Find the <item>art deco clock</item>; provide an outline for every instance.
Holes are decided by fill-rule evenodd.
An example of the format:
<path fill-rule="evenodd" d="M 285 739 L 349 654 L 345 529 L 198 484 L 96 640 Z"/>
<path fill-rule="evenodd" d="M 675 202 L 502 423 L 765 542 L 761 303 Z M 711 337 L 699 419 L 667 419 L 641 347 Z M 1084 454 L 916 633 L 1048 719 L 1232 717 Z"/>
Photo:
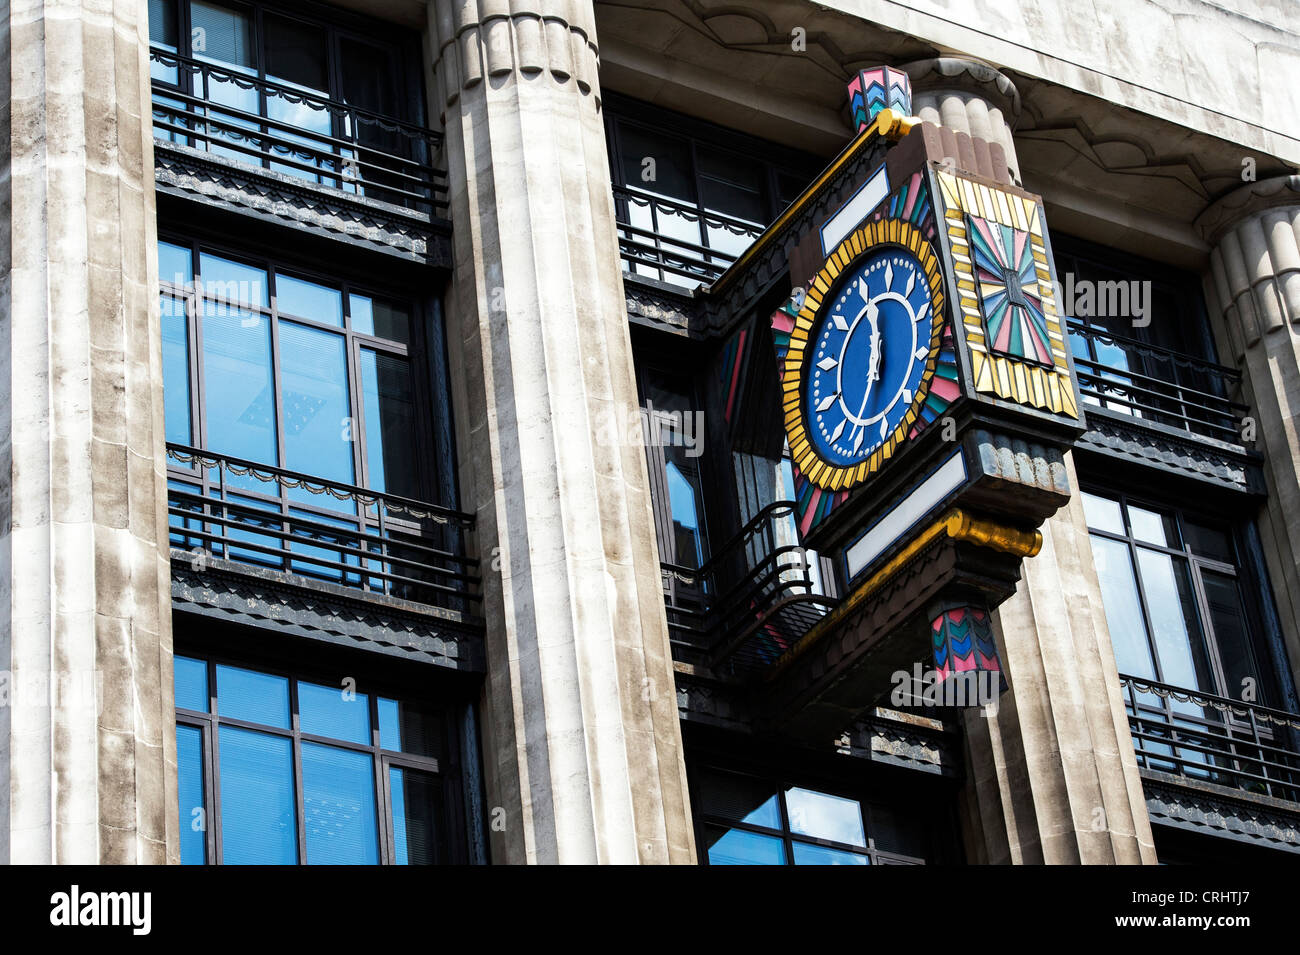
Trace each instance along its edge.
<path fill-rule="evenodd" d="M 905 221 L 882 219 L 854 231 L 837 247 L 814 279 L 792 330 L 784 368 L 785 413 L 792 457 L 799 470 L 820 487 L 838 490 L 853 487 L 878 469 L 906 439 L 928 394 L 941 346 L 944 318 L 943 280 L 936 252 L 915 227 Z"/>

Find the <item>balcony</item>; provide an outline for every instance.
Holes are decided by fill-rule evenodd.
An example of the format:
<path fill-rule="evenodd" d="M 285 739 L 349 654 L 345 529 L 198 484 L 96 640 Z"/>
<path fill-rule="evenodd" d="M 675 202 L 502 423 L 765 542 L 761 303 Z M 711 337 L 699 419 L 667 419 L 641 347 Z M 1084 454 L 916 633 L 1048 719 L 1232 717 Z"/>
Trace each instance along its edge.
<path fill-rule="evenodd" d="M 150 49 L 156 172 L 158 192 L 256 214 L 273 223 L 296 220 L 316 232 L 324 231 L 428 264 L 449 266 L 451 248 L 445 238 L 448 201 L 446 173 L 435 164 L 443 138 L 432 130 L 327 98 L 320 92 L 264 80 L 231 66 L 199 60 L 156 47 Z"/>
<path fill-rule="evenodd" d="M 762 226 L 639 190 L 614 185 L 613 190 L 619 234 L 620 252 L 627 271 L 689 290 L 699 285 L 709 285 L 729 267 L 764 230 Z"/>
<path fill-rule="evenodd" d="M 665 563 L 661 565 L 670 637 L 676 659 L 709 667 L 714 676 L 746 680 L 774 663 L 838 602 L 825 594 L 814 562 L 796 540 L 793 503 L 777 502 L 765 508 L 698 570 Z"/>
<path fill-rule="evenodd" d="M 444 507 L 177 444 L 168 444 L 168 510 L 172 548 L 190 553 L 192 564 L 221 559 L 256 572 L 271 571 L 292 582 L 325 584 L 329 592 L 349 591 L 447 610 L 456 615 L 472 616 L 479 603 L 478 561 L 467 554 L 468 537 L 474 526 L 473 517 Z"/>
<path fill-rule="evenodd" d="M 1286 803 L 1300 803 L 1300 715 L 1124 674 L 1120 674 L 1131 733 L 1141 769 L 1180 778 L 1186 782 L 1225 788 Z"/>
<path fill-rule="evenodd" d="M 1240 392 L 1241 375 L 1236 370 L 1075 322 L 1068 323 L 1074 346 L 1074 359 L 1081 396 L 1092 406 L 1188 434 L 1233 445 L 1241 444 L 1241 421 L 1249 408 L 1227 397 Z M 1089 355 L 1106 355 L 1106 361 L 1091 359 Z"/>

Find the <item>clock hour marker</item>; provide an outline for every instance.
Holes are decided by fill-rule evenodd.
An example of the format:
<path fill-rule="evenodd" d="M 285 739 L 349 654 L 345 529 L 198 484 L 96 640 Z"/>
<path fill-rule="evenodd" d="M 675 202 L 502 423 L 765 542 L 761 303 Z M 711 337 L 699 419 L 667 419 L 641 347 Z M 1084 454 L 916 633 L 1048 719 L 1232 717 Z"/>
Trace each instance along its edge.
<path fill-rule="evenodd" d="M 819 403 L 816 409 L 818 413 L 824 412 L 830 408 L 839 397 L 839 393 L 835 393 L 828 396 Z"/>
<path fill-rule="evenodd" d="M 886 289 L 892 291 L 893 272 L 891 263 L 887 261 L 886 263 L 884 276 L 885 276 Z"/>
<path fill-rule="evenodd" d="M 924 346 L 918 348 L 914 355 L 914 359 L 920 360 L 926 357 L 928 353 L 928 348 Z"/>
<path fill-rule="evenodd" d="M 839 331 L 848 331 L 848 325 L 846 320 L 842 314 L 836 313 L 832 315 L 833 324 Z"/>
<path fill-rule="evenodd" d="M 888 431 L 888 425 L 886 420 L 882 419 L 880 425 L 880 436 L 882 440 L 885 438 Z"/>
<path fill-rule="evenodd" d="M 907 389 L 903 389 L 902 396 L 904 404 L 909 404 L 912 400 L 913 395 L 911 391 Z"/>
<path fill-rule="evenodd" d="M 915 286 L 916 276 L 916 272 L 911 270 L 904 296 L 906 298 L 910 298 Z"/>
<path fill-rule="evenodd" d="M 870 301 L 870 293 L 866 282 L 864 278 L 858 277 L 858 288 L 859 294 L 863 300 Z"/>
<path fill-rule="evenodd" d="M 921 322 L 925 320 L 928 314 L 930 306 L 930 302 L 926 301 L 917 309 L 916 321 Z"/>
<path fill-rule="evenodd" d="M 833 443 L 837 441 L 842 434 L 847 423 L 847 419 L 842 419 L 830 436 L 830 442 Z"/>
<path fill-rule="evenodd" d="M 858 430 L 854 441 L 853 450 L 855 454 L 860 450 L 865 436 L 865 432 L 861 430 Z"/>
<path fill-rule="evenodd" d="M 827 356 L 818 363 L 817 367 L 824 371 L 828 371 L 838 365 L 838 360 L 831 356 Z"/>

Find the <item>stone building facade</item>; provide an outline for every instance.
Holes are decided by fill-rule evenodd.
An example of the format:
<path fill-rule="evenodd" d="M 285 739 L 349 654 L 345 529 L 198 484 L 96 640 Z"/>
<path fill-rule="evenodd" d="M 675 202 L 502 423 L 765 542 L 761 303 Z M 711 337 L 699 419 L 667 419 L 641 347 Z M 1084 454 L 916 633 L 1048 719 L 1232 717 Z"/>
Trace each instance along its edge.
<path fill-rule="evenodd" d="M 1232 863 L 1300 854 L 1300 102 L 1300 13 L 1285 0 L 1018 1 L 722 0 L 107 0 L 95 5 L 39 2 L 6 8 L 3 237 L 0 599 L 0 857 L 16 863 Z M 929 478 L 910 449 L 857 491 L 829 532 L 780 422 L 781 308 L 795 325 L 805 298 L 790 232 L 916 149 L 930 182 L 971 181 L 1038 207 L 1045 218 L 1065 386 L 1080 401 L 1077 425 L 975 415 L 956 442 L 988 467 L 979 497 L 945 525 L 943 553 L 904 533 L 883 544 L 865 584 L 839 545 L 885 523 L 883 508 Z M 984 596 L 999 693 L 975 707 L 906 696 L 869 657 L 880 645 L 930 666 L 926 642 L 902 643 L 934 559 Z M 856 103 L 847 86 L 883 66 L 884 101 Z M 937 449 L 944 421 L 967 422 L 968 396 L 913 442 Z"/>

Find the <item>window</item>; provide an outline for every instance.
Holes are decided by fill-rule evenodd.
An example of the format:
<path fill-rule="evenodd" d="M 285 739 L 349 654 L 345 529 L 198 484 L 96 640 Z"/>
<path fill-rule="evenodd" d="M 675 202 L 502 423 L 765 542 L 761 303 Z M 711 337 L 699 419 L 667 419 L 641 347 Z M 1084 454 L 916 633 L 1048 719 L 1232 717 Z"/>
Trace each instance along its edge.
<path fill-rule="evenodd" d="M 428 161 L 429 142 L 401 122 L 421 122 L 416 71 L 409 66 L 417 40 L 390 40 L 388 28 L 363 32 L 259 5 L 213 0 L 150 0 L 151 71 L 155 85 L 155 135 L 161 139 L 202 149 L 242 162 L 254 162 L 280 173 L 405 204 L 415 195 L 427 195 L 417 164 Z"/>
<path fill-rule="evenodd" d="M 182 862 L 188 864 L 436 864 L 462 860 L 462 849 L 457 844 L 457 782 L 449 771 L 456 759 L 450 718 L 439 709 L 417 700 L 386 695 L 346 680 L 330 683 L 179 654 L 175 659 L 178 782 Z"/>
<path fill-rule="evenodd" d="M 698 821 L 702 860 L 711 865 L 837 865 L 924 864 L 930 855 L 930 836 L 925 818 L 919 813 L 913 816 L 886 805 L 872 803 L 849 796 L 796 785 L 787 785 L 759 776 L 708 768 L 695 774 L 695 811 Z"/>
<path fill-rule="evenodd" d="M 796 197 L 822 166 L 820 160 L 680 115 L 617 97 L 606 99 L 611 163 L 625 262 L 631 272 L 690 287 L 725 268 Z"/>
<path fill-rule="evenodd" d="M 159 242 L 165 426 L 169 450 L 169 505 L 173 546 L 458 610 L 472 581 L 473 562 L 464 555 L 469 519 L 454 512 L 453 466 L 440 320 L 434 301 L 428 310 L 409 298 L 198 242 L 163 239 Z"/>
<path fill-rule="evenodd" d="M 1117 666 L 1122 674 L 1235 699 L 1250 699 L 1267 704 L 1274 695 L 1270 667 L 1263 666 L 1256 622 L 1247 595 L 1232 528 L 1214 519 L 1138 501 L 1124 495 L 1083 492 L 1082 498 Z"/>
<path fill-rule="evenodd" d="M 330 278 L 239 255 L 200 243 L 160 240 L 159 255 L 167 440 L 255 462 L 279 466 L 328 480 L 414 498 L 427 497 L 430 486 L 422 477 L 421 405 L 419 360 L 426 342 L 419 309 L 411 302 Z"/>
<path fill-rule="evenodd" d="M 645 376 L 643 385 L 645 433 L 661 560 L 692 571 L 701 568 L 708 557 L 703 480 L 700 464 L 703 450 L 702 415 L 691 381 L 685 377 L 652 372 Z"/>
<path fill-rule="evenodd" d="M 1063 236 L 1054 238 L 1054 256 L 1061 289 L 1061 306 L 1067 314 L 1071 345 L 1084 401 L 1099 408 L 1222 439 L 1235 440 L 1237 435 L 1230 398 L 1237 374 L 1217 364 L 1197 276 Z"/>

